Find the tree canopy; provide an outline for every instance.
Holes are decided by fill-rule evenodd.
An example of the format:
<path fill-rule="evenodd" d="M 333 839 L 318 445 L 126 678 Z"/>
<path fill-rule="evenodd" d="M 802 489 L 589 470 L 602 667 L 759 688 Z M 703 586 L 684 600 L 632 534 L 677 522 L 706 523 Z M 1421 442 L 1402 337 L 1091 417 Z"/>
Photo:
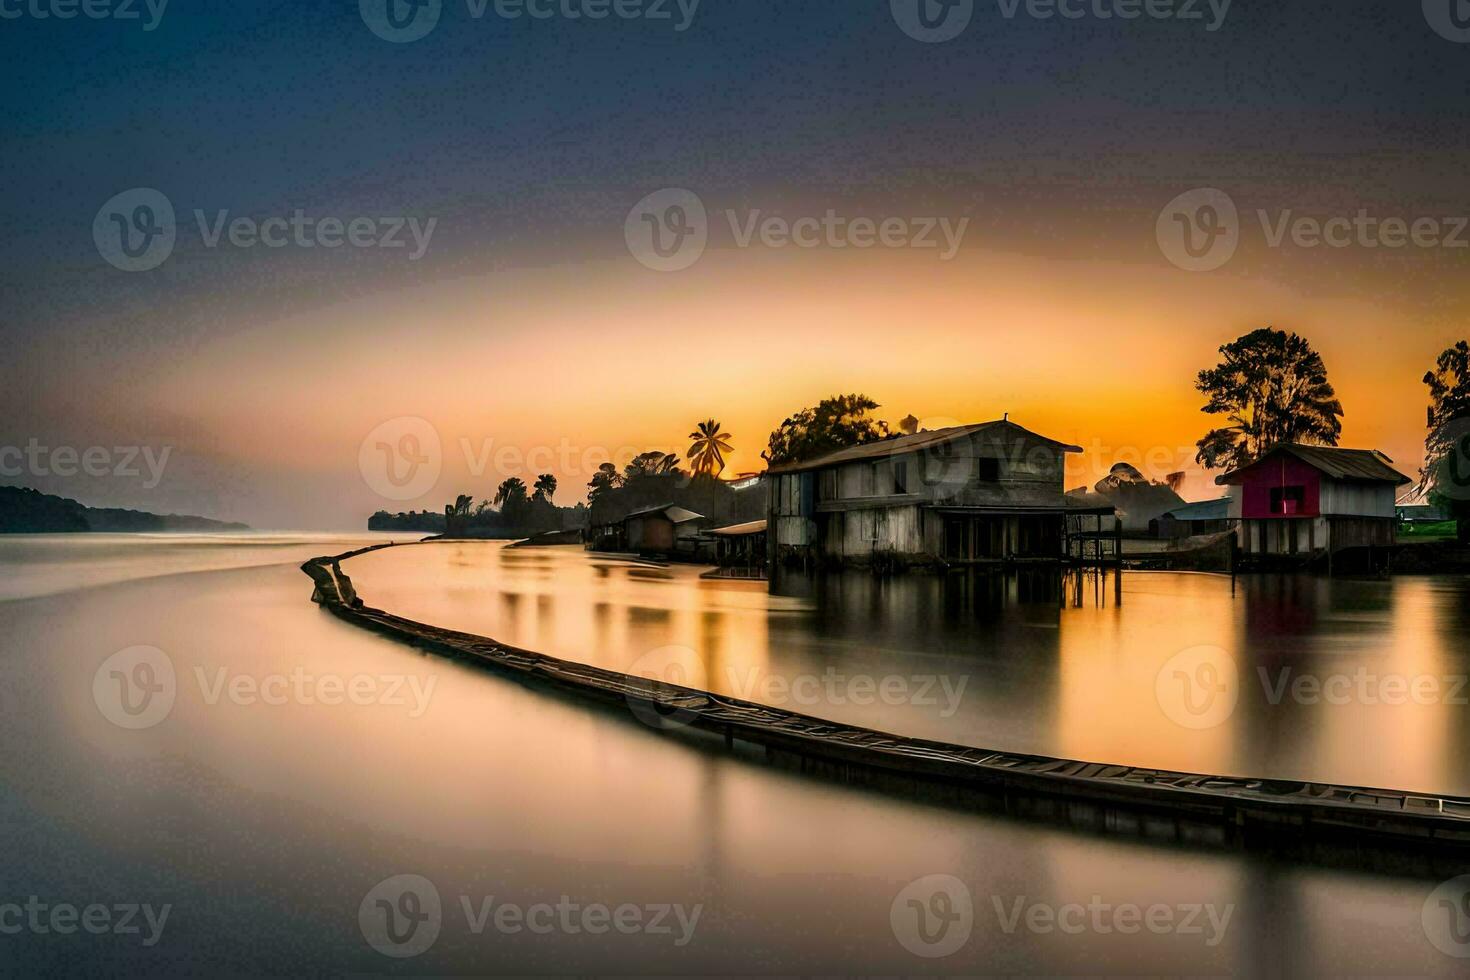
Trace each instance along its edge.
<path fill-rule="evenodd" d="M 1431 402 L 1427 414 L 1426 460 L 1421 476 L 1434 501 L 1450 509 L 1460 522 L 1462 533 L 1470 519 L 1470 342 L 1462 340 L 1439 355 L 1434 369 L 1426 373 L 1423 380 L 1429 390 Z"/>
<path fill-rule="evenodd" d="M 880 440 L 889 436 L 888 424 L 868 415 L 880 405 L 864 394 L 842 394 L 823 399 L 815 408 L 805 408 L 784 420 L 770 436 L 767 450 L 761 455 L 771 465 L 802 461 L 836 450 Z"/>
<path fill-rule="evenodd" d="M 1199 372 L 1195 387 L 1209 399 L 1201 411 L 1225 416 L 1232 424 L 1211 430 L 1198 443 L 1196 460 L 1207 468 L 1233 469 L 1247 464 L 1281 443 L 1299 443 L 1335 446 L 1340 438 L 1343 409 L 1329 380 L 1323 360 L 1303 337 L 1268 327 L 1255 330 L 1220 348 L 1223 359 L 1216 367 Z"/>

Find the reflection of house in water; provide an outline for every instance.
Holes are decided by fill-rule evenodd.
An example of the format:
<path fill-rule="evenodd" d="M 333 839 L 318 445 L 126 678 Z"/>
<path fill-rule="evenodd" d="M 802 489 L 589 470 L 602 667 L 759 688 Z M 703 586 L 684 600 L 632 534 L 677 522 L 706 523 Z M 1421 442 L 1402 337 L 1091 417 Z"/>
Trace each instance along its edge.
<path fill-rule="evenodd" d="M 1067 505 L 1063 492 L 1063 455 L 1081 448 L 1043 437 L 1007 420 L 916 433 L 843 449 L 806 461 L 770 467 L 770 549 L 777 560 L 810 560 L 822 563 L 864 563 L 880 560 L 920 564 L 1064 558 Z"/>
<path fill-rule="evenodd" d="M 1411 482 L 1409 478 L 1391 467 L 1389 458 L 1375 451 L 1284 444 L 1274 448 L 1254 462 L 1217 478 L 1217 484 L 1230 486 L 1230 517 L 1239 519 L 1238 542 L 1244 555 L 1262 557 L 1331 555 L 1352 548 L 1390 548 L 1395 542 L 1395 496 L 1397 488 Z"/>

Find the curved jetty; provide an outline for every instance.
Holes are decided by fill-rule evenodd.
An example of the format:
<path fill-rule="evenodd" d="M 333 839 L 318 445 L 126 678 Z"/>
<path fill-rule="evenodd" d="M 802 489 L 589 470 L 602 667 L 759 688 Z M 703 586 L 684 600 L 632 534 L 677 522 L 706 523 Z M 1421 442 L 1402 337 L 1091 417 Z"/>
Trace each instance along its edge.
<path fill-rule="evenodd" d="M 469 661 L 544 687 L 629 708 L 645 719 L 671 719 L 675 726 L 715 733 L 732 749 L 740 742 L 761 748 L 767 761 L 797 763 L 799 769 L 890 786 L 920 784 L 947 794 L 965 788 L 1005 795 L 1007 813 L 1041 812 L 1010 800 L 1015 795 L 1094 807 L 1092 820 L 1113 829 L 1114 808 L 1166 814 L 1196 827 L 1214 827 L 1265 841 L 1344 834 L 1361 843 L 1399 843 L 1430 850 L 1470 848 L 1470 800 L 1390 790 L 1297 781 L 1218 776 L 1010 753 L 890 734 L 513 648 L 486 637 L 442 629 L 368 607 L 357 595 L 339 563 L 357 555 L 394 545 L 379 545 L 336 556 L 310 559 L 301 568 L 315 582 L 314 602 L 348 622 L 441 654 Z M 1206 831 L 1197 842 L 1219 842 L 1221 834 Z M 1149 820 L 1130 821 L 1147 835 Z M 1175 832 L 1171 836 L 1195 841 L 1196 834 Z"/>

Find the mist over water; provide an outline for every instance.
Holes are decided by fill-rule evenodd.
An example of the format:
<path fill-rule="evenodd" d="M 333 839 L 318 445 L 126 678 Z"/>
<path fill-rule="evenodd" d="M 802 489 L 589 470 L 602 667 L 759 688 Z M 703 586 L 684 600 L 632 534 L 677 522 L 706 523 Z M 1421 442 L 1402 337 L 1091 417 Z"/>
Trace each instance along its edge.
<path fill-rule="evenodd" d="M 108 552 L 121 581 L 57 592 L 58 575 L 97 560 L 76 542 L 32 540 L 9 552 L 6 582 L 16 594 L 50 593 L 0 602 L 7 684 L 0 691 L 0 843 L 7 857 L 0 901 L 171 904 L 162 937 L 34 934 L 0 936 L 6 970 L 445 973 L 764 972 L 1095 972 L 1103 962 L 1142 972 L 1277 973 L 1409 972 L 1450 977 L 1460 968 L 1427 941 L 1420 915 L 1438 877 L 1309 868 L 1278 860 L 1156 844 L 923 803 L 812 779 L 663 735 L 618 710 L 589 708 L 399 645 L 341 622 L 312 605 L 299 560 L 354 546 L 337 538 L 287 541 L 270 563 L 252 543 L 79 542 Z M 758 587 L 702 582 L 691 573 L 591 559 L 575 549 L 506 552 L 496 544 L 438 545 L 381 551 L 346 563 L 371 604 L 606 664 L 625 663 L 650 643 L 679 642 L 701 652 L 718 678 L 727 663 L 781 676 L 817 672 L 973 675 L 953 718 L 911 704 L 796 706 L 902 730 L 957 733 L 961 741 L 1089 754 L 1190 758 L 1138 699 L 1110 709 L 1136 656 L 1151 667 L 1166 651 L 1132 653 L 1139 638 L 1171 638 L 1185 604 L 1213 611 L 1203 620 L 1305 658 L 1327 632 L 1427 668 L 1466 646 L 1449 610 L 1460 582 L 1324 583 L 1307 591 L 1320 600 L 1307 619 L 1263 618 L 1285 581 L 1229 600 L 1228 583 L 1199 577 L 1129 576 L 1122 609 L 1063 606 L 1062 596 L 1009 579 L 994 587 L 915 578 L 883 584 L 847 577 L 798 595 L 768 596 Z M 692 939 L 676 947 L 677 934 L 474 930 L 465 912 L 493 902 L 701 907 Z M 421 875 L 437 888 L 443 919 L 433 946 L 412 960 L 384 957 L 366 941 L 358 916 L 366 895 L 394 875 Z M 968 941 L 944 961 L 918 959 L 896 938 L 894 901 L 911 882 L 939 872 L 958 878 L 974 902 Z M 1094 902 L 1233 910 L 1223 932 L 1040 931 L 1012 918 L 1013 909 Z M 119 728 L 94 698 L 94 679 L 106 659 L 137 644 L 163 652 L 178 683 L 170 712 L 147 729 Z M 1272 727 L 1245 715 L 1204 740 L 1222 759 L 1304 766 L 1306 755 L 1266 753 Z M 1454 731 L 1431 712 L 1415 727 L 1426 778 L 1446 767 Z M 1296 709 L 1295 735 L 1322 748 L 1360 722 Z M 377 681 L 372 703 L 329 703 L 327 677 Z M 430 693 L 426 705 L 388 697 L 383 680 Z M 1322 757 L 1347 762 L 1351 743 L 1375 760 L 1373 731 Z M 273 676 L 289 680 L 284 702 L 265 701 Z"/>

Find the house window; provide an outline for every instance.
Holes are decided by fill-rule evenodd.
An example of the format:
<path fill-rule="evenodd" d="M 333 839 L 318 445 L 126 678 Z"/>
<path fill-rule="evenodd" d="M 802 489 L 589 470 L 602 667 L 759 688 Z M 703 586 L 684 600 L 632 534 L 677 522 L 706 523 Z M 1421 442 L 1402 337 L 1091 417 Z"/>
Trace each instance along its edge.
<path fill-rule="evenodd" d="M 1304 511 L 1305 503 L 1305 486 L 1285 486 L 1270 489 L 1270 510 L 1273 515 L 1295 515 L 1300 514 Z"/>
<path fill-rule="evenodd" d="M 897 460 L 893 462 L 893 492 L 896 494 L 908 494 L 907 466 L 907 461 L 903 460 Z"/>
<path fill-rule="evenodd" d="M 838 487 L 838 474 L 836 468 L 820 471 L 819 500 L 835 500 L 839 498 Z"/>
<path fill-rule="evenodd" d="M 976 459 L 977 469 L 977 477 L 980 482 L 997 482 L 1000 478 L 1000 459 L 991 457 L 981 457 Z"/>
<path fill-rule="evenodd" d="M 876 493 L 877 479 L 877 463 L 870 463 L 862 470 L 862 482 L 861 491 L 863 496 L 871 496 Z"/>

